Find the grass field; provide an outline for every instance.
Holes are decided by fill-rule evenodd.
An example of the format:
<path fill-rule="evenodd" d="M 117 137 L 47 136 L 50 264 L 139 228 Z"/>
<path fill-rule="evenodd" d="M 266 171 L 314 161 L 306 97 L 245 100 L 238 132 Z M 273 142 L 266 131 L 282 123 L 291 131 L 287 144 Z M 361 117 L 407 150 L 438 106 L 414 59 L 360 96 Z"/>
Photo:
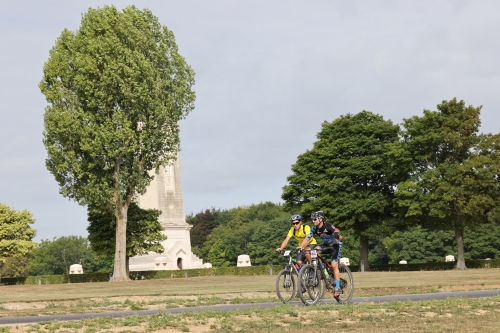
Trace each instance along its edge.
<path fill-rule="evenodd" d="M 132 316 L 119 319 L 103 318 L 63 323 L 52 323 L 11 327 L 0 327 L 0 332 L 175 332 L 259 332 L 263 330 L 270 332 L 289 332 L 307 328 L 314 323 L 314 332 L 340 331 L 370 332 L 377 327 L 386 332 L 402 332 L 406 331 L 467 332 L 497 332 L 500 325 L 500 298 L 482 299 L 456 299 L 444 301 L 402 302 L 340 306 L 326 305 L 296 308 L 282 305 L 270 310 L 250 310 L 230 312 L 199 312 L 175 315 L 163 313 L 155 316 Z M 275 276 L 253 276 L 247 277 L 217 276 L 181 279 L 145 280 L 120 283 L 99 283 L 48 285 L 0 286 L 0 316 L 44 315 L 59 313 L 75 313 L 151 309 L 232 303 L 277 302 L 275 291 Z M 500 288 L 500 269 L 478 269 L 461 271 L 380 272 L 354 273 L 355 296 L 361 296 Z M 326 328 L 325 318 L 336 323 L 334 327 Z"/>

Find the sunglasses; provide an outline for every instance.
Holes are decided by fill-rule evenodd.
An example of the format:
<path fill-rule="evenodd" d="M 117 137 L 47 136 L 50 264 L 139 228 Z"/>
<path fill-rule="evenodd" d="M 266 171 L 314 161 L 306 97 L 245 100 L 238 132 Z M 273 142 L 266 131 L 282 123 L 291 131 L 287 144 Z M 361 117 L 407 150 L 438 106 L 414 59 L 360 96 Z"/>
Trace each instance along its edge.
<path fill-rule="evenodd" d="M 299 222 L 292 222 L 293 225 L 297 225 L 301 223 Z"/>
<path fill-rule="evenodd" d="M 312 218 L 312 221 L 314 221 L 318 220 L 318 218 Z"/>

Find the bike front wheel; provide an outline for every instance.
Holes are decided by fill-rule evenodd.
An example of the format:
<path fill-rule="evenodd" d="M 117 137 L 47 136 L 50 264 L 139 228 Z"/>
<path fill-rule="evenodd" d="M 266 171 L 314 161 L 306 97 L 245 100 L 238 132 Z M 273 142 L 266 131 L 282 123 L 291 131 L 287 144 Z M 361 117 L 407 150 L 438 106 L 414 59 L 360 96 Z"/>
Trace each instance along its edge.
<path fill-rule="evenodd" d="M 324 293 L 325 282 L 321 275 L 320 271 L 310 264 L 305 264 L 301 269 L 298 276 L 299 285 L 298 290 L 298 294 L 300 298 L 305 305 L 315 305 L 322 297 Z"/>
<path fill-rule="evenodd" d="M 352 274 L 348 266 L 344 264 L 339 264 L 340 282 L 340 287 L 341 291 L 339 295 L 336 299 L 338 303 L 345 304 L 349 303 L 352 298 L 354 290 L 354 283 Z"/>
<path fill-rule="evenodd" d="M 295 279 L 292 273 L 288 269 L 284 269 L 278 273 L 276 281 L 276 290 L 278 298 L 284 303 L 288 303 L 295 297 L 297 289 Z"/>

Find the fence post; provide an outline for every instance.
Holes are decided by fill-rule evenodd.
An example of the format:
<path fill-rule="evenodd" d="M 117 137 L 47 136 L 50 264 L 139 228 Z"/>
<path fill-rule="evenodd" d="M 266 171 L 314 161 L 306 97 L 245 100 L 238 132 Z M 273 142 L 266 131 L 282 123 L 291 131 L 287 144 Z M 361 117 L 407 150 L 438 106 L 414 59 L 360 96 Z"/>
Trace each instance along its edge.
<path fill-rule="evenodd" d="M 188 276 L 187 270 L 184 270 L 184 277 L 187 278 Z"/>
<path fill-rule="evenodd" d="M 269 275 L 271 275 L 272 277 L 273 273 L 273 267 L 274 266 L 270 265 Z"/>
<path fill-rule="evenodd" d="M 38 285 L 41 285 L 41 277 L 38 277 Z"/>
<path fill-rule="evenodd" d="M 360 262 L 360 271 L 363 272 L 364 272 L 364 262 L 362 259 Z"/>

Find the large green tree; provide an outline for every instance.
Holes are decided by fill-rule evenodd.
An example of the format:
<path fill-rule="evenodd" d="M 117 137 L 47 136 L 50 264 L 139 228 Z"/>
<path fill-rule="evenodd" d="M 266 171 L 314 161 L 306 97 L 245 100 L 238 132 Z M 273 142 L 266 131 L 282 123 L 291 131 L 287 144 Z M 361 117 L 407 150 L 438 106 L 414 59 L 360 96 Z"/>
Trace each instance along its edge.
<path fill-rule="evenodd" d="M 147 254 L 149 252 L 163 253 L 164 249 L 160 243 L 168 238 L 162 232 L 163 228 L 158 220 L 162 211 L 151 209 L 141 209 L 135 202 L 131 202 L 127 214 L 127 242 L 126 251 L 127 273 L 128 271 L 128 261 L 130 257 Z M 116 219 L 115 215 L 109 212 L 103 212 L 97 209 L 88 208 L 88 217 L 89 225 L 87 229 L 89 233 L 89 239 L 92 250 L 100 255 L 107 256 L 113 255 L 116 241 L 115 240 Z"/>
<path fill-rule="evenodd" d="M 293 174 L 287 178 L 289 184 L 283 187 L 282 197 L 285 201 L 285 209 L 299 211 L 307 215 L 314 211 L 320 210 L 324 211 L 328 220 L 335 223 L 339 228 L 351 230 L 360 240 L 360 260 L 364 261 L 365 269 L 369 271 L 368 249 L 370 237 L 378 237 L 384 221 L 392 216 L 394 188 L 404 175 L 404 169 L 389 166 L 388 144 L 395 142 L 398 138 L 399 127 L 381 116 L 367 111 L 363 111 L 354 115 L 350 114 L 338 118 L 332 122 L 324 122 L 312 149 L 298 156 L 297 161 L 292 167 Z"/>
<path fill-rule="evenodd" d="M 36 221 L 28 210 L 18 211 L 4 204 L 0 204 L 0 275 L 2 267 L 8 258 L 12 258 L 26 255 L 30 253 L 37 244 L 31 240 L 35 237 L 36 231 L 29 226 Z"/>
<path fill-rule="evenodd" d="M 43 140 L 48 153 L 46 165 L 59 184 L 61 194 L 75 200 L 80 204 L 87 205 L 111 212 L 116 218 L 116 237 L 113 281 L 129 280 L 126 271 L 126 245 L 127 211 L 133 197 L 139 193 L 143 193 L 155 174 L 150 172 L 170 163 L 174 160 L 179 149 L 179 120 L 186 116 L 194 107 L 195 93 L 191 90 L 194 83 L 194 72 L 179 53 L 173 33 L 164 26 L 148 9 L 140 10 L 133 6 L 125 7 L 121 13 L 113 5 L 90 10 L 82 16 L 80 28 L 75 31 L 64 30 L 57 40 L 43 69 L 43 78 L 39 86 L 48 101 L 44 116 L 45 128 Z"/>
<path fill-rule="evenodd" d="M 488 216 L 499 203 L 500 145 L 500 136 L 479 134 L 481 107 L 466 106 L 464 102 L 454 99 L 440 103 L 435 111 L 424 110 L 422 117 L 415 116 L 404 120 L 404 129 L 401 140 L 392 147 L 395 169 L 400 162 L 404 165 L 410 163 L 413 167 L 408 180 L 398 184 L 395 202 L 404 209 L 405 216 L 428 230 L 454 230 L 458 254 L 457 267 L 465 267 L 464 256 L 464 230 L 466 226 L 473 226 L 483 223 L 488 223 Z"/>

